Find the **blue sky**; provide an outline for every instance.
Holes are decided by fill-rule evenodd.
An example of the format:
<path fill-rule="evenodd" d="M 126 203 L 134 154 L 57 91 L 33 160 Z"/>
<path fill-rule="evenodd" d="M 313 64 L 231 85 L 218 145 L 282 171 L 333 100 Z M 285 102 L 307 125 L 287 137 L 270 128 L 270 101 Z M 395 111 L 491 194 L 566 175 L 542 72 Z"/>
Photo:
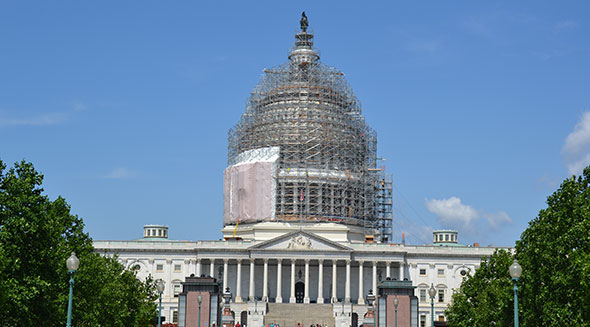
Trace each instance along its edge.
<path fill-rule="evenodd" d="M 512 246 L 563 179 L 590 163 L 590 50 L 587 2 L 481 2 L 469 1 L 393 2 L 262 1 L 250 2 L 127 1 L 0 2 L 0 7 L 0 159 L 9 164 L 24 158 L 45 174 L 44 186 L 49 197 L 64 196 L 94 239 L 133 239 L 141 237 L 143 224 L 167 224 L 172 239 L 219 239 L 222 222 L 222 173 L 227 161 L 227 132 L 238 120 L 263 69 L 285 63 L 302 10 L 306 10 L 323 63 L 342 69 L 362 104 L 365 117 L 378 134 L 378 150 L 394 180 L 394 241 L 399 242 L 403 231 L 409 244 L 429 243 L 432 229 L 458 228 L 461 242 Z"/>

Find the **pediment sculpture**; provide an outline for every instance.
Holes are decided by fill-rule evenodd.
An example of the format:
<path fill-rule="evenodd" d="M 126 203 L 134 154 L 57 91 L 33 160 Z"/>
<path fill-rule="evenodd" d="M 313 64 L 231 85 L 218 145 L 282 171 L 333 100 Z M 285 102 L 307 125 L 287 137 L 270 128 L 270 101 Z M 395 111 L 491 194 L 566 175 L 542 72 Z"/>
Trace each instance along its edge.
<path fill-rule="evenodd" d="M 301 235 L 297 236 L 297 237 L 293 236 L 289 242 L 287 249 L 311 249 L 311 240 L 309 236 L 305 238 Z"/>

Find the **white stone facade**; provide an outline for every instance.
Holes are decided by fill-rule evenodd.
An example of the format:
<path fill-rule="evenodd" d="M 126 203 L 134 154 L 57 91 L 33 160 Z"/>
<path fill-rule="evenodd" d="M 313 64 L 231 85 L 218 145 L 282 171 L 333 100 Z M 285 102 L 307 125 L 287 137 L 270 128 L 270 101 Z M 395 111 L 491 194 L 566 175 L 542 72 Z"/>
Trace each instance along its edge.
<path fill-rule="evenodd" d="M 400 280 L 407 278 L 417 287 L 415 293 L 419 301 L 420 320 L 430 321 L 430 300 L 427 289 L 432 285 L 438 290 L 435 300 L 435 320 L 442 316 L 450 301 L 453 290 L 458 288 L 465 275 L 473 273 L 483 257 L 491 255 L 496 248 L 454 245 L 409 245 L 382 243 L 366 243 L 347 239 L 342 235 L 331 235 L 337 242 L 320 235 L 325 234 L 319 227 L 314 232 L 299 228 L 276 229 L 274 237 L 266 233 L 262 240 L 184 241 L 145 238 L 134 241 L 94 241 L 96 252 L 118 256 L 119 261 L 129 268 L 138 270 L 138 278 L 146 278 L 149 274 L 155 279 L 163 279 L 166 287 L 163 296 L 163 314 L 168 322 L 173 322 L 178 306 L 177 294 L 181 291 L 181 284 L 186 276 L 197 275 L 213 276 L 223 283 L 223 287 L 229 287 L 232 294 L 232 309 L 236 314 L 236 321 L 240 321 L 240 312 L 248 310 L 248 306 L 255 306 L 256 315 L 265 314 L 265 302 L 296 303 L 334 303 L 335 321 L 340 321 L 337 314 L 345 308 L 360 315 L 366 311 L 365 298 L 370 288 L 375 290 L 378 283 L 388 278 Z M 248 315 L 248 326 L 255 327 L 264 320 Z M 256 230 L 255 226 L 249 226 L 249 230 Z M 267 230 L 271 223 L 265 222 Z"/>

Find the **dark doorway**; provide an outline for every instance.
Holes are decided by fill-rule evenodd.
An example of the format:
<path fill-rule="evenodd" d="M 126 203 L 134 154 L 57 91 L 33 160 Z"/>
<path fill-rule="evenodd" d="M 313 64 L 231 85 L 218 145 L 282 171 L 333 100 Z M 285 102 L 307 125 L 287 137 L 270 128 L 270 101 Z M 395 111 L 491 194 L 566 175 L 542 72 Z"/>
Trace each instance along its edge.
<path fill-rule="evenodd" d="M 357 327 L 358 325 L 358 315 L 357 313 L 353 313 L 352 316 L 352 322 L 351 326 L 353 327 Z"/>
<path fill-rule="evenodd" d="M 241 315 L 241 323 L 240 323 L 242 326 L 246 324 L 247 324 L 247 322 L 248 312 L 246 311 L 242 311 L 240 317 Z"/>
<path fill-rule="evenodd" d="M 303 303 L 304 299 L 304 283 L 302 282 L 297 282 L 295 285 L 295 293 L 296 303 Z"/>

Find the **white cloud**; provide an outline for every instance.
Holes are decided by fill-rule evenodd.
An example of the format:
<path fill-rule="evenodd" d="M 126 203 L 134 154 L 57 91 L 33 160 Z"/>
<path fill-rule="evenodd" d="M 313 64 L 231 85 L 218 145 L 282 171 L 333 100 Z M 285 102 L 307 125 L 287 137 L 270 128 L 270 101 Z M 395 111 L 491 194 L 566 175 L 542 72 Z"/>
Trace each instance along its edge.
<path fill-rule="evenodd" d="M 501 212 L 495 213 L 483 213 L 482 216 L 486 219 L 487 219 L 489 227 L 493 230 L 498 230 L 502 225 L 512 223 L 512 220 L 506 212 L 502 211 Z"/>
<path fill-rule="evenodd" d="M 574 131 L 567 136 L 563 149 L 565 151 L 569 153 L 577 153 L 583 150 L 587 150 L 590 145 L 590 112 L 584 112 L 580 120 L 574 128 Z"/>
<path fill-rule="evenodd" d="M 548 173 L 544 173 L 541 177 L 536 180 L 536 189 L 541 190 L 555 190 L 560 184 L 560 178 L 557 177 L 549 174 Z"/>
<path fill-rule="evenodd" d="M 567 51 L 559 50 L 549 50 L 545 51 L 534 51 L 530 52 L 536 57 L 542 60 L 542 61 L 546 61 L 551 60 L 555 58 L 561 57 L 568 54 L 568 52 Z"/>
<path fill-rule="evenodd" d="M 429 211 L 437 215 L 441 224 L 445 227 L 470 226 L 473 220 L 477 219 L 477 212 L 475 209 L 468 205 L 463 204 L 459 198 L 453 196 L 447 199 L 426 199 L 426 206 Z"/>
<path fill-rule="evenodd" d="M 571 161 L 566 164 L 568 170 L 568 174 L 571 175 L 575 175 L 580 176 L 582 173 L 584 168 L 590 165 L 590 154 L 586 154 L 585 156 L 576 160 Z"/>
<path fill-rule="evenodd" d="M 562 21 L 555 24 L 554 28 L 556 33 L 560 32 L 564 30 L 567 30 L 576 28 L 578 25 L 578 23 L 574 21 L 570 20 L 565 20 L 567 21 Z"/>
<path fill-rule="evenodd" d="M 502 211 L 495 213 L 489 213 L 476 209 L 469 205 L 462 203 L 460 198 L 453 196 L 447 199 L 425 199 L 425 205 L 428 210 L 436 215 L 440 224 L 443 228 L 456 229 L 461 231 L 474 232 L 476 224 L 483 218 L 487 221 L 489 228 L 496 230 L 504 225 L 512 222 L 512 220 L 506 212 Z"/>
<path fill-rule="evenodd" d="M 493 33 L 491 26 L 481 18 L 478 18 L 472 17 L 464 23 L 464 25 L 467 29 L 469 31 L 474 34 L 484 37 L 491 37 Z"/>
<path fill-rule="evenodd" d="M 570 175 L 574 174 L 578 175 L 582 172 L 583 168 L 590 164 L 590 112 L 584 112 L 580 120 L 575 126 L 573 131 L 568 135 L 562 148 L 562 155 L 564 159 Z"/>
<path fill-rule="evenodd" d="M 444 40 L 439 36 L 427 35 L 418 35 L 402 30 L 396 30 L 392 32 L 400 39 L 398 41 L 406 51 L 424 54 L 432 55 L 436 53 L 442 48 L 444 44 Z"/>
<path fill-rule="evenodd" d="M 50 114 L 40 115 L 31 117 L 19 118 L 14 118 L 0 117 L 0 126 L 41 126 L 54 125 L 62 122 L 66 119 L 67 115 L 63 113 L 52 113 Z"/>
<path fill-rule="evenodd" d="M 83 111 L 87 109 L 87 105 L 84 103 L 80 101 L 73 101 L 72 103 L 72 107 L 74 111 Z"/>
<path fill-rule="evenodd" d="M 442 40 L 438 39 L 423 39 L 421 40 L 415 39 L 407 43 L 406 48 L 413 52 L 433 54 L 438 51 L 442 44 Z"/>
<path fill-rule="evenodd" d="M 137 176 L 137 173 L 125 167 L 119 167 L 114 169 L 109 173 L 103 176 L 103 178 L 108 179 L 128 179 L 133 178 Z"/>

